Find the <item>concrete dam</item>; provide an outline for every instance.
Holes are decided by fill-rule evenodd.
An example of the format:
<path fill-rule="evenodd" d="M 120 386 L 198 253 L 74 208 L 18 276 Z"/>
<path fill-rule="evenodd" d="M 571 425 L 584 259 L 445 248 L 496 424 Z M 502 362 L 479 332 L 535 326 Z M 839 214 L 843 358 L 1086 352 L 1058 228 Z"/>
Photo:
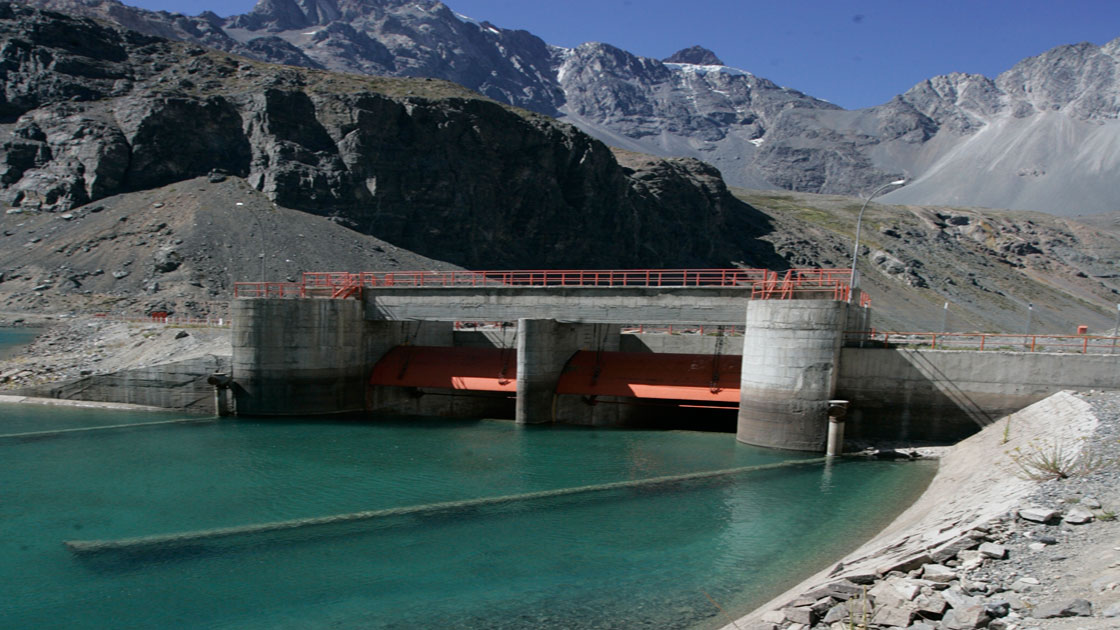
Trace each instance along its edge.
<path fill-rule="evenodd" d="M 849 438 L 942 442 L 956 440 L 1059 389 L 1119 388 L 1120 354 L 1066 354 L 869 347 L 870 302 L 848 283 L 849 269 L 804 269 L 778 273 L 764 270 L 686 270 L 306 273 L 299 283 L 238 283 L 233 304 L 233 351 L 230 389 L 238 416 L 307 415 L 365 412 L 465 417 L 511 417 L 523 424 L 554 422 L 604 426 L 642 426 L 656 407 L 733 415 L 738 440 L 753 445 L 807 451 L 824 451 L 830 423 L 844 422 Z M 650 327 L 688 331 L 684 334 L 648 333 Z"/>

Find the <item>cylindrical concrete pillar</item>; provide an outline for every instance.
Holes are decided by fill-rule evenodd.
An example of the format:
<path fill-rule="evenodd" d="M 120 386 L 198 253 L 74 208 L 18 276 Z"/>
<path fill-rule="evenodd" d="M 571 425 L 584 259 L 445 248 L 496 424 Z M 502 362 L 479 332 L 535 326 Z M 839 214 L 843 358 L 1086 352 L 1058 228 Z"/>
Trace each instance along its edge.
<path fill-rule="evenodd" d="M 757 300 L 749 302 L 743 341 L 743 357 L 737 439 L 750 445 L 818 452 L 825 451 L 829 402 L 834 390 L 843 332 L 847 316 L 847 304 L 841 301 L 823 300 Z"/>

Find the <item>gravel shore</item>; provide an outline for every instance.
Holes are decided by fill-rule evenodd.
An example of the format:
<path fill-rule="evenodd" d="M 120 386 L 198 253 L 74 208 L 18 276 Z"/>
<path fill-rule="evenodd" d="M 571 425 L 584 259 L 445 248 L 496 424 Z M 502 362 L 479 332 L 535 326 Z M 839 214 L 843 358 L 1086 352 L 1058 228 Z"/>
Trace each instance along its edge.
<path fill-rule="evenodd" d="M 886 531 L 834 566 L 724 630 L 835 630 L 908 628 L 912 630 L 958 630 L 981 628 L 996 630 L 1100 630 L 1120 627 L 1120 477 L 1120 392 L 1060 393 L 998 422 L 949 450 L 930 489 Z"/>

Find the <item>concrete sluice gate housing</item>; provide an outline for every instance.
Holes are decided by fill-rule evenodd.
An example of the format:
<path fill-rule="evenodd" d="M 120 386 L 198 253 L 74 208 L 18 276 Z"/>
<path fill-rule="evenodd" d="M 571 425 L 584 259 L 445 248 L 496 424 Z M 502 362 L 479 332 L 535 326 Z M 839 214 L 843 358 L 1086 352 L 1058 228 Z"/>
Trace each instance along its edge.
<path fill-rule="evenodd" d="M 232 391 L 237 415 L 253 416 L 364 413 L 512 418 L 523 424 L 554 422 L 602 426 L 637 426 L 735 431 L 739 441 L 757 446 L 824 452 L 830 424 L 846 425 L 849 439 L 951 442 L 1060 389 L 1118 388 L 1120 355 L 1067 355 L 845 347 L 845 334 L 864 329 L 869 309 L 822 291 L 823 297 L 802 294 L 795 299 L 752 299 L 749 287 L 487 287 L 381 287 L 348 293 L 346 299 L 251 297 L 233 301 Z M 623 326 L 636 323 L 655 325 L 704 325 L 705 334 L 623 333 Z M 460 330 L 455 321 L 509 322 L 504 325 Z M 742 336 L 715 334 L 716 326 L 741 326 Z M 829 401 L 848 400 L 846 419 Z"/>

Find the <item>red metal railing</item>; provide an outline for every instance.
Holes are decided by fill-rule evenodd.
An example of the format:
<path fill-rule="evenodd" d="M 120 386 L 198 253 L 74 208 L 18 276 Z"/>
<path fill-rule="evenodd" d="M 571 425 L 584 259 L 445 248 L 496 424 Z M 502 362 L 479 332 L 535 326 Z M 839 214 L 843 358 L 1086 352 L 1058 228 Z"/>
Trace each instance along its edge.
<path fill-rule="evenodd" d="M 235 284 L 234 297 L 239 298 L 264 297 L 319 297 L 344 298 L 360 295 L 362 288 L 403 287 L 494 287 L 507 286 L 530 287 L 682 287 L 697 286 L 750 288 L 755 299 L 787 299 L 797 296 L 826 294 L 834 299 L 847 300 L 852 293 L 848 284 L 850 269 L 792 269 L 782 273 L 759 269 L 641 269 L 637 270 L 542 270 L 486 271 L 322 272 L 305 272 L 300 283 L 239 282 Z"/>
<path fill-rule="evenodd" d="M 864 347 L 923 347 L 940 350 L 983 350 L 998 351 L 1115 354 L 1120 354 L 1120 337 L 1112 337 L 1081 335 L 1023 334 L 906 332 L 850 331 L 845 333 L 845 340 L 848 345 L 860 345 Z"/>
<path fill-rule="evenodd" d="M 778 272 L 766 271 L 763 279 L 752 286 L 752 299 L 788 299 L 810 292 L 831 291 L 833 300 L 848 300 L 851 294 L 851 288 L 848 283 L 851 271 L 843 269 L 790 269 L 780 276 Z"/>
<path fill-rule="evenodd" d="M 367 287 L 524 286 L 750 286 L 762 280 L 769 271 L 758 269 L 642 269 L 638 270 L 521 270 L 499 271 L 446 271 L 362 272 L 358 273 L 338 272 L 307 272 L 303 274 L 303 284 L 307 286 L 338 286 L 346 284 L 356 284 Z"/>

